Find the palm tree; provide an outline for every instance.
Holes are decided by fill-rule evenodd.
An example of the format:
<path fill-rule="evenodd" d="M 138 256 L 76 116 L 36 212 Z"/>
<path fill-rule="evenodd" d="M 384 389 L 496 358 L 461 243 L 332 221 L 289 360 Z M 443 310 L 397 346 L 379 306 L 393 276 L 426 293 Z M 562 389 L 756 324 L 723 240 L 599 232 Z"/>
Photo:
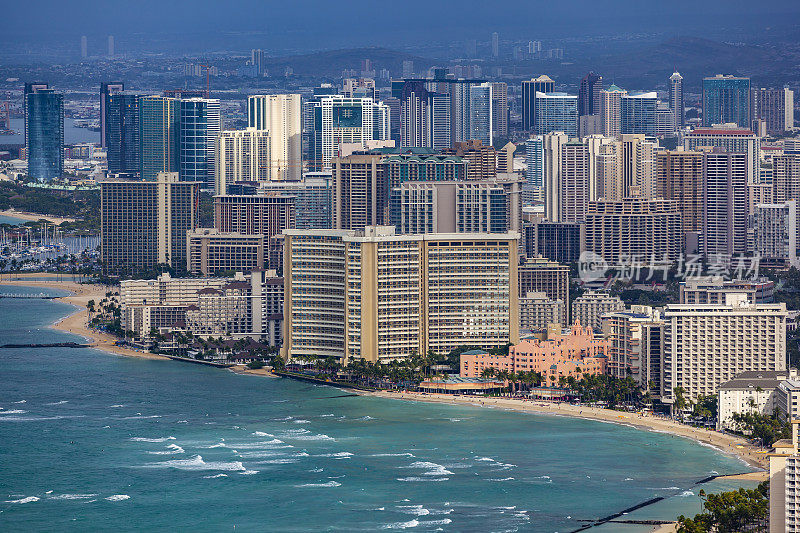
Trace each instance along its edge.
<path fill-rule="evenodd" d="M 674 415 L 674 411 L 682 412 L 686 408 L 688 407 L 688 402 L 684 396 L 685 392 L 684 388 L 680 386 L 673 388 L 673 391 L 675 398 L 673 405 L 673 417 Z"/>
<path fill-rule="evenodd" d="M 496 374 L 496 369 L 492 367 L 487 367 L 482 370 L 481 375 L 482 378 L 487 379 L 494 377 Z"/>

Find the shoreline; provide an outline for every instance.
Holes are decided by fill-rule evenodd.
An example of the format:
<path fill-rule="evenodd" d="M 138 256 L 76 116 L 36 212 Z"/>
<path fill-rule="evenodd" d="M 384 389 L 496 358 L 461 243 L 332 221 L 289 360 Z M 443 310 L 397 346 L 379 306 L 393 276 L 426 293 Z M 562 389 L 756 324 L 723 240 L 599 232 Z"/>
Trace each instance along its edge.
<path fill-rule="evenodd" d="M 560 416 L 625 425 L 641 430 L 668 434 L 674 437 L 690 439 L 701 445 L 712 447 L 719 452 L 738 458 L 757 472 L 735 475 L 730 479 L 766 480 L 768 472 L 768 459 L 766 451 L 760 451 L 745 439 L 726 434 L 685 425 L 667 419 L 633 413 L 583 406 L 504 398 L 461 396 L 431 393 L 353 390 L 358 394 L 408 401 L 418 401 L 488 408 L 496 408 L 554 416 Z M 22 273 L 14 275 L 14 279 L 6 280 L 0 276 L 0 285 L 14 285 L 67 290 L 71 294 L 54 299 L 68 303 L 76 307 L 74 311 L 50 325 L 53 329 L 82 336 L 91 347 L 116 355 L 166 361 L 171 358 L 115 345 L 117 338 L 109 334 L 89 329 L 87 303 L 91 299 L 99 300 L 105 297 L 108 287 L 91 284 L 81 284 L 71 280 L 60 280 L 56 278 L 67 276 L 53 273 Z M 277 377 L 266 369 L 249 369 L 244 365 L 236 365 L 227 369 L 237 374 L 265 377 Z M 39 277 L 54 278 L 47 280 L 26 279 Z"/>
<path fill-rule="evenodd" d="M 0 215 L 16 218 L 26 222 L 30 221 L 37 222 L 42 219 L 47 220 L 52 223 L 59 225 L 64 222 L 75 222 L 77 219 L 66 217 L 60 217 L 49 215 L 19 211 L 12 209 L 8 209 L 0 211 Z"/>
<path fill-rule="evenodd" d="M 90 347 L 116 355 L 154 360 L 171 360 L 163 356 L 116 345 L 118 339 L 112 335 L 88 328 L 88 311 L 86 307 L 89 300 L 102 300 L 109 289 L 105 286 L 93 284 L 81 284 L 73 280 L 71 275 L 48 273 L 21 273 L 14 275 L 14 279 L 7 280 L 0 276 L 0 285 L 38 287 L 70 291 L 68 295 L 55 298 L 52 300 L 68 303 L 76 308 L 68 314 L 58 319 L 47 327 L 82 337 Z M 46 281 L 26 278 L 43 278 L 41 277 L 54 278 Z M 59 278 L 71 278 L 59 280 Z"/>
<path fill-rule="evenodd" d="M 735 457 L 757 471 L 753 472 L 720 477 L 717 479 L 743 479 L 755 481 L 765 481 L 768 477 L 768 459 L 766 449 L 762 453 L 743 438 L 734 437 L 727 434 L 684 425 L 670 420 L 650 416 L 585 406 L 574 406 L 570 404 L 558 404 L 539 401 L 504 398 L 457 396 L 433 393 L 376 391 L 353 391 L 358 394 L 407 401 L 416 401 L 488 408 L 495 408 L 543 415 L 558 416 L 624 425 L 640 430 L 668 434 L 676 438 L 685 438 L 704 446 L 708 446 L 721 453 Z"/>

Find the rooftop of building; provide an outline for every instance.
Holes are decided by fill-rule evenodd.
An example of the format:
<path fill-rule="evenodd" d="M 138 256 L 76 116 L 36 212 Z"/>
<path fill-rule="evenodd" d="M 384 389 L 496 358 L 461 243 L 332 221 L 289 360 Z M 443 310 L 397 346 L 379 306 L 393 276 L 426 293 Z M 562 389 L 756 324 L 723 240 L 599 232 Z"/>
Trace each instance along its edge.
<path fill-rule="evenodd" d="M 765 390 L 771 390 L 776 388 L 784 381 L 790 378 L 790 371 L 747 371 L 739 374 L 732 379 L 720 385 L 718 390 L 754 390 L 758 388 Z"/>

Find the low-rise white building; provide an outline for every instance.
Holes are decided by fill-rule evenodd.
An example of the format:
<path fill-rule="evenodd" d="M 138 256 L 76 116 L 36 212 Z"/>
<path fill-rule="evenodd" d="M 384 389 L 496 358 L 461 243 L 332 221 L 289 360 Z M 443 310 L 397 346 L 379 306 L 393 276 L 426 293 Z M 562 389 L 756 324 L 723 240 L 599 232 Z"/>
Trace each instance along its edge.
<path fill-rule="evenodd" d="M 776 411 L 786 413 L 786 397 L 781 400 L 780 388 L 787 379 L 796 378 L 797 372 L 793 369 L 787 371 L 749 371 L 741 373 L 731 380 L 720 385 L 718 392 L 718 406 L 717 429 L 737 429 L 732 416 L 736 413 L 744 413 L 753 412 L 769 416 Z"/>

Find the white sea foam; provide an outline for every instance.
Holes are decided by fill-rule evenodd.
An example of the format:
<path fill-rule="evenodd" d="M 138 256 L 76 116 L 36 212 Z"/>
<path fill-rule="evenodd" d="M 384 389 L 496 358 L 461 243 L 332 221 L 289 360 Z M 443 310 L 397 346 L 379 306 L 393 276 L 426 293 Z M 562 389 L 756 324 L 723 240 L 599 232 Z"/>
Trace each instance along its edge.
<path fill-rule="evenodd" d="M 318 483 L 307 483 L 294 486 L 300 488 L 329 488 L 341 486 L 341 483 L 334 481 L 328 481 L 330 482 Z"/>
<path fill-rule="evenodd" d="M 26 403 L 26 400 L 21 400 L 19 401 L 14 402 L 12 403 L 18 404 L 22 404 Z"/>
<path fill-rule="evenodd" d="M 12 410 L 7 410 L 0 412 L 0 416 L 1 415 L 24 414 L 29 412 L 25 410 L 16 409 Z"/>
<path fill-rule="evenodd" d="M 50 499 L 55 500 L 75 500 L 90 499 L 98 495 L 96 494 L 72 494 L 66 493 L 68 494 L 62 494 L 51 496 L 50 495 Z"/>
<path fill-rule="evenodd" d="M 224 473 L 221 473 L 212 475 L 204 476 L 203 475 L 203 479 L 212 479 L 224 477 L 228 477 L 228 475 Z"/>
<path fill-rule="evenodd" d="M 311 433 L 308 429 L 302 428 L 298 428 L 300 429 L 293 429 L 285 430 L 283 433 L 284 438 L 292 438 L 298 435 L 301 435 Z"/>
<path fill-rule="evenodd" d="M 63 401 L 54 402 L 45 404 L 45 405 L 50 406 L 62 405 L 68 403 L 68 401 L 66 400 L 61 400 Z"/>
<path fill-rule="evenodd" d="M 130 499 L 130 496 L 126 494 L 116 494 L 105 498 L 105 500 L 109 501 L 114 502 L 122 501 Z"/>
<path fill-rule="evenodd" d="M 428 476 L 439 476 L 452 475 L 453 473 L 445 468 L 444 466 L 436 463 L 425 461 L 417 461 L 406 467 L 400 467 L 400 468 L 423 469 L 427 470 L 421 474 L 423 475 Z"/>
<path fill-rule="evenodd" d="M 285 452 L 277 451 L 273 451 L 263 450 L 261 451 L 251 451 L 241 452 L 236 455 L 241 458 L 245 459 L 264 458 L 269 458 L 278 456 L 286 454 Z"/>
<path fill-rule="evenodd" d="M 327 435 L 323 434 L 314 434 L 312 435 L 299 435 L 292 437 L 296 440 L 307 441 L 335 441 L 335 439 Z"/>
<path fill-rule="evenodd" d="M 396 506 L 400 512 L 408 514 L 412 514 L 418 516 L 425 516 L 430 514 L 430 511 L 422 505 L 411 505 L 407 506 Z"/>
<path fill-rule="evenodd" d="M 253 464 L 290 464 L 295 463 L 300 460 L 296 458 L 280 458 L 278 459 L 273 459 L 256 462 Z"/>
<path fill-rule="evenodd" d="M 109 406 L 111 408 L 121 408 L 126 406 L 123 404 L 117 404 Z"/>
<path fill-rule="evenodd" d="M 370 420 L 374 420 L 374 418 L 368 415 L 354 419 L 357 420 L 366 421 Z"/>
<path fill-rule="evenodd" d="M 137 415 L 133 416 L 125 417 L 121 418 L 124 420 L 145 419 L 160 418 L 163 416 L 161 415 Z"/>
<path fill-rule="evenodd" d="M 298 420 L 294 420 L 293 423 L 298 424 L 306 424 L 311 422 L 309 420 L 299 419 Z"/>
<path fill-rule="evenodd" d="M 679 497 L 687 497 L 694 496 L 694 492 L 690 490 L 685 490 L 687 491 L 683 491 L 680 495 L 679 493 Z"/>
<path fill-rule="evenodd" d="M 411 453 L 405 452 L 407 453 L 383 453 L 373 454 L 369 456 L 372 457 L 401 457 L 405 456 L 406 457 L 416 457 Z"/>
<path fill-rule="evenodd" d="M 680 487 L 675 486 L 671 486 L 669 487 L 664 487 L 648 488 L 648 490 L 680 490 Z"/>
<path fill-rule="evenodd" d="M 172 468 L 189 471 L 215 470 L 230 471 L 245 471 L 246 469 L 241 462 L 237 461 L 231 462 L 214 461 L 206 462 L 200 455 L 196 455 L 188 459 L 178 459 L 146 464 L 144 467 L 149 468 Z"/>
<path fill-rule="evenodd" d="M 402 529 L 413 528 L 419 526 L 419 520 L 414 519 L 406 522 L 397 522 L 385 525 L 382 529 Z"/>
<path fill-rule="evenodd" d="M 488 481 L 497 482 L 501 482 L 510 481 L 516 479 L 513 477 L 507 477 L 505 478 L 491 478 L 487 479 Z"/>
<path fill-rule="evenodd" d="M 257 470 L 246 470 L 238 473 L 241 475 L 254 475 L 259 473 L 259 471 Z"/>
<path fill-rule="evenodd" d="M 179 424 L 187 424 L 188 422 L 188 420 L 180 420 L 175 423 Z"/>
<path fill-rule="evenodd" d="M 5 503 L 13 503 L 22 504 L 35 502 L 40 500 L 40 498 L 35 496 L 27 496 L 29 497 L 25 497 L 15 500 L 6 500 Z M 15 402 L 18 403 L 20 402 Z"/>
<path fill-rule="evenodd" d="M 331 413 L 330 414 L 326 414 L 320 415 L 319 416 L 324 418 L 325 417 L 334 417 L 335 415 Z"/>
<path fill-rule="evenodd" d="M 257 432 L 253 432 L 252 435 L 260 437 L 273 437 L 274 435 L 265 432 L 259 431 L 255 431 Z"/>
<path fill-rule="evenodd" d="M 419 522 L 419 525 L 424 527 L 428 526 L 445 525 L 449 524 L 453 521 L 452 520 L 448 518 L 443 518 L 445 519 L 435 520 L 423 521 Z"/>
<path fill-rule="evenodd" d="M 29 416 L 0 416 L 0 422 L 16 422 L 39 421 L 43 421 L 58 420 L 66 418 L 79 418 L 77 417 L 53 416 L 49 417 Z"/>
<path fill-rule="evenodd" d="M 348 459 L 354 455 L 353 453 L 349 452 L 335 452 L 337 453 L 318 454 L 314 457 L 326 457 L 340 459 Z"/>
<path fill-rule="evenodd" d="M 406 482 L 442 482 L 450 480 L 448 477 L 439 478 L 429 477 L 425 478 L 421 477 L 410 476 L 412 477 L 397 478 L 397 481 Z"/>
<path fill-rule="evenodd" d="M 170 444 L 167 446 L 168 450 L 158 451 L 147 451 L 148 454 L 156 455 L 160 455 L 181 454 L 186 452 L 181 446 L 174 444 Z"/>
<path fill-rule="evenodd" d="M 635 479 L 628 477 L 627 477 L 623 480 L 626 481 L 632 481 Z"/>
<path fill-rule="evenodd" d="M 133 437 L 128 440 L 139 442 L 158 443 L 165 442 L 171 440 L 176 440 L 176 437 L 172 436 L 166 437 L 153 438 L 141 437 Z"/>
<path fill-rule="evenodd" d="M 485 462 L 495 462 L 495 459 L 488 457 L 478 457 L 474 460 L 478 461 Z"/>

